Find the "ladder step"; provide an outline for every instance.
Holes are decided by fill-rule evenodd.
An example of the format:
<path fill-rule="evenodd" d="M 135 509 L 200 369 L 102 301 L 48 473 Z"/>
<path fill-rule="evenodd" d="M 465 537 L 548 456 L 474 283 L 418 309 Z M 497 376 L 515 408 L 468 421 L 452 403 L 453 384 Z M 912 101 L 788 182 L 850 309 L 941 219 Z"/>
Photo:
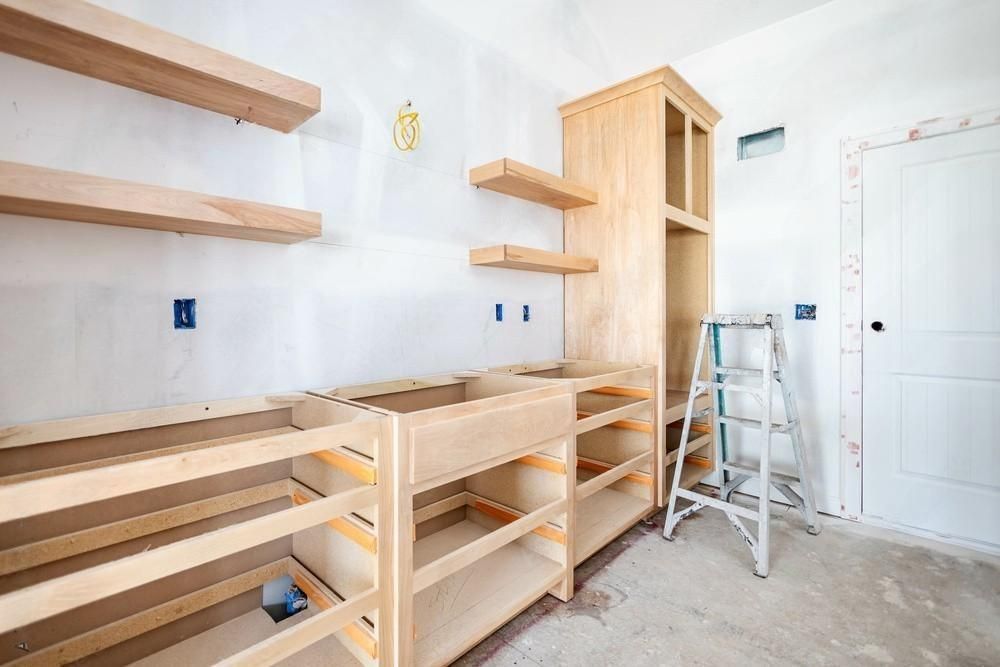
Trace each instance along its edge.
<path fill-rule="evenodd" d="M 727 471 L 748 476 L 754 478 L 759 478 L 760 474 L 759 469 L 735 463 L 728 462 L 723 464 L 723 469 Z M 796 484 L 800 481 L 798 477 L 771 471 L 769 480 L 773 483 Z"/>
<path fill-rule="evenodd" d="M 725 415 L 720 415 L 718 418 L 721 423 L 738 425 L 750 428 L 761 429 L 761 421 L 750 419 Z M 772 423 L 771 428 L 771 433 L 786 433 L 796 425 L 795 421 L 784 424 Z"/>

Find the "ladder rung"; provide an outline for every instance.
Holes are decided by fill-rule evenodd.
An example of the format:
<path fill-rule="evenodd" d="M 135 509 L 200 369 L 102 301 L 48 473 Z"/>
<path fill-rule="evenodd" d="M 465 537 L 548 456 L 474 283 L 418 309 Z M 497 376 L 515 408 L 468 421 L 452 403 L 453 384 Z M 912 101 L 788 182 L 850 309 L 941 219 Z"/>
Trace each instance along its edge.
<path fill-rule="evenodd" d="M 721 423 L 739 425 L 749 428 L 761 429 L 761 422 L 756 420 L 725 415 L 720 415 L 718 418 Z M 786 424 L 771 423 L 771 433 L 786 433 L 795 426 L 795 422 L 790 422 Z"/>
<path fill-rule="evenodd" d="M 735 463 L 728 462 L 723 465 L 723 469 L 727 471 L 745 475 L 754 478 L 760 478 L 759 469 Z M 770 476 L 771 483 L 796 484 L 800 482 L 799 478 L 794 476 L 771 471 Z"/>
<path fill-rule="evenodd" d="M 756 395 L 761 395 L 761 388 L 756 386 L 744 385 L 730 384 L 726 382 L 721 382 L 701 381 L 699 384 L 699 390 L 713 388 L 730 391 L 750 393 Z"/>
<path fill-rule="evenodd" d="M 735 375 L 757 377 L 762 377 L 762 371 L 759 369 L 750 369 L 730 367 L 718 366 L 714 369 L 716 374 L 723 375 Z"/>
<path fill-rule="evenodd" d="M 691 491 L 681 488 L 676 489 L 677 496 L 718 509 L 724 512 L 737 515 L 755 521 L 759 521 L 759 516 L 758 512 L 752 510 L 732 503 L 728 503 L 706 495 Z"/>

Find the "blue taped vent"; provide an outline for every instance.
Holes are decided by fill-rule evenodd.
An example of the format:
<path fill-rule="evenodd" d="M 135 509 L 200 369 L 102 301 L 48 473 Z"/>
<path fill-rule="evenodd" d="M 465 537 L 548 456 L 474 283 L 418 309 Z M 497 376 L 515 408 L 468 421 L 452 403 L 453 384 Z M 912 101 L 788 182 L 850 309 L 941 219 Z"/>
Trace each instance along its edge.
<path fill-rule="evenodd" d="M 174 329 L 196 329 L 196 299 L 190 298 L 188 299 L 175 299 L 173 303 L 174 315 Z"/>

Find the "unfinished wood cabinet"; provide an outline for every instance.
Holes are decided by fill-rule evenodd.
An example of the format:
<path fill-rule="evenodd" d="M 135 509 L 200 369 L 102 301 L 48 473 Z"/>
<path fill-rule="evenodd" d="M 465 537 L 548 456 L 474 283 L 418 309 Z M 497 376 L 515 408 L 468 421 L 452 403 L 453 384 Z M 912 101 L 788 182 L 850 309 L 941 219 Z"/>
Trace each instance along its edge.
<path fill-rule="evenodd" d="M 576 470 L 574 531 L 574 562 L 578 565 L 656 509 L 656 490 L 664 466 L 658 441 L 655 420 L 655 368 L 647 365 L 564 359 L 489 368 L 490 372 L 555 379 L 565 382 L 572 388 L 576 418 L 576 462 L 569 467 Z"/>
<path fill-rule="evenodd" d="M 141 661 L 144 665 L 271 664 L 321 641 L 328 664 L 374 664 L 393 649 L 389 630 L 390 554 L 379 545 L 391 543 L 388 462 L 391 432 L 389 421 L 372 412 L 302 393 L 211 402 L 6 427 L 0 430 L 0 660 L 26 666 L 62 664 L 87 659 L 106 666 Z M 261 585 L 287 575 L 309 595 L 310 609 L 276 626 L 261 608 Z"/>
<path fill-rule="evenodd" d="M 0 212 L 21 215 L 185 233 L 281 243 L 292 243 L 319 236 L 322 231 L 321 213 L 228 198 L 23 164 L 0 161 Z"/>
<path fill-rule="evenodd" d="M 570 358 L 613 359 L 657 366 L 656 422 L 661 429 L 682 418 L 697 346 L 700 317 L 713 309 L 712 265 L 713 255 L 713 132 L 720 114 L 670 67 L 663 67 L 560 106 L 564 128 L 564 175 L 569 180 L 588 183 L 598 191 L 597 205 L 569 210 L 564 213 L 564 252 L 594 258 L 600 262 L 601 272 L 565 276 L 565 355 Z M 713 470 L 684 463 L 693 470 L 684 480 L 690 486 Z M 669 476 L 661 476 L 657 489 L 657 504 L 665 504 Z M 710 401 L 702 396 L 701 408 Z"/>
<path fill-rule="evenodd" d="M 315 394 L 369 409 L 392 418 L 394 437 L 394 623 L 398 664 L 447 665 L 549 591 L 565 600 L 572 596 L 574 478 L 567 473 L 567 463 L 574 460 L 574 430 L 573 399 L 569 385 L 539 379 L 478 372 L 470 372 L 319 390 Z"/>
<path fill-rule="evenodd" d="M 81 0 L 0 0 L 0 50 L 11 54 L 286 132 L 293 130 L 320 110 L 321 94 L 317 86 L 281 74 Z"/>

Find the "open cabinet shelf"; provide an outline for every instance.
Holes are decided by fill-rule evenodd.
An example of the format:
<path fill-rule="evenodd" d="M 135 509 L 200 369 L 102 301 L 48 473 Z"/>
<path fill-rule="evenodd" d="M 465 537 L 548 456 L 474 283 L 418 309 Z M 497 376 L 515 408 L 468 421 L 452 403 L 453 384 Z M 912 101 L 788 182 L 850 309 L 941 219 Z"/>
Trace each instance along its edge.
<path fill-rule="evenodd" d="M 597 260 L 530 248 L 504 244 L 497 246 L 470 250 L 470 264 L 475 265 L 559 274 L 596 272 L 598 268 Z"/>
<path fill-rule="evenodd" d="M 502 159 L 471 169 L 469 173 L 469 182 L 473 185 L 564 210 L 597 204 L 597 192 L 563 178 L 507 158 Z"/>
<path fill-rule="evenodd" d="M 322 231 L 321 213 L 210 195 L 17 163 L 0 161 L 0 212 L 19 215 L 221 237 L 281 243 L 292 243 L 319 236 Z"/>
<path fill-rule="evenodd" d="M 0 50 L 49 65 L 287 132 L 291 131 L 320 110 L 321 94 L 318 87 L 202 45 L 87 2 L 76 0 L 0 0 Z"/>
<path fill-rule="evenodd" d="M 414 600 L 415 636 L 415 665 L 445 665 L 465 652 L 522 610 L 526 602 L 540 599 L 564 577 L 565 571 L 562 565 L 513 541 L 463 569 L 433 584 L 416 594 Z M 414 565 L 419 567 L 488 535 L 491 531 L 469 518 L 418 540 L 414 546 Z"/>
<path fill-rule="evenodd" d="M 646 499 L 610 488 L 604 488 L 577 503 L 576 514 L 575 560 L 578 565 L 633 526 L 650 512 L 650 502 Z"/>
<path fill-rule="evenodd" d="M 573 401 L 566 383 L 475 371 L 317 390 L 312 393 L 391 417 L 396 434 L 394 487 L 396 559 L 394 569 L 394 644 L 400 664 L 447 665 L 547 592 L 567 601 L 572 595 L 571 522 L 575 497 L 566 464 L 573 451 Z"/>
<path fill-rule="evenodd" d="M 255 665 L 277 655 L 290 655 L 328 636 L 341 645 L 349 663 L 373 664 L 378 654 L 378 542 L 386 540 L 388 504 L 381 497 L 389 488 L 376 482 L 389 450 L 387 421 L 370 412 L 300 393 L 228 400 L 11 426 L 0 430 L 0 523 L 17 528 L 0 533 L 0 633 L 11 632 L 33 648 L 27 657 L 11 643 L 0 648 L 0 662 L 16 659 L 29 664 L 61 664 L 88 659 L 101 664 L 126 664 L 148 657 L 152 664 L 201 664 L 215 648 Z M 263 585 L 287 575 L 308 594 L 312 611 L 293 623 L 257 623 Z M 182 640 L 196 635 L 205 643 L 205 654 L 194 661 L 177 657 L 187 653 Z"/>

